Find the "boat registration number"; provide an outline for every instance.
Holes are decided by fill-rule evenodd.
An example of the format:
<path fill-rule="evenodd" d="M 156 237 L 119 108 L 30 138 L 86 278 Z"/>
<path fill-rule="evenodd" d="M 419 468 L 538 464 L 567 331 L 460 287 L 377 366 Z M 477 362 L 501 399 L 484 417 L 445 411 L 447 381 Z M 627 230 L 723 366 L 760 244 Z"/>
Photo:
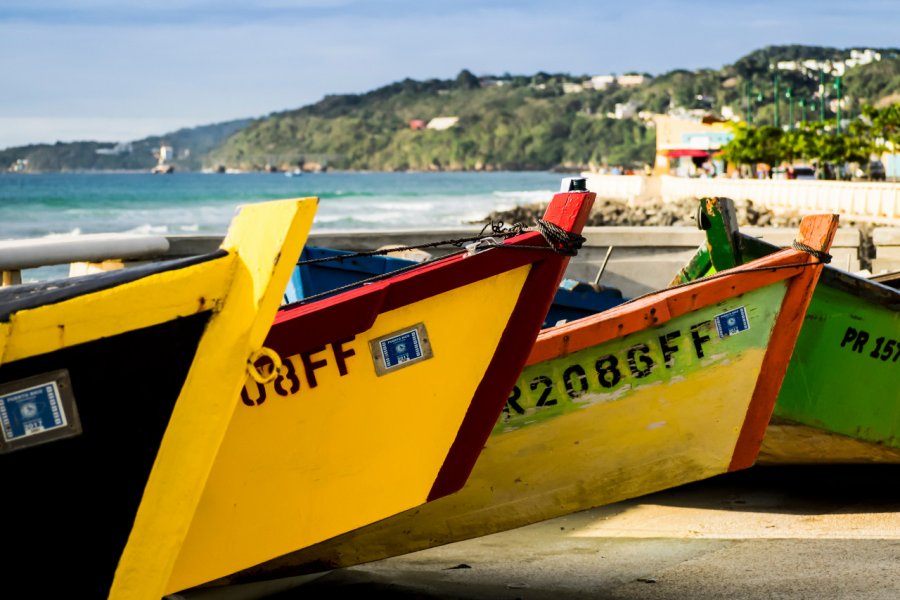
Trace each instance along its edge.
<path fill-rule="evenodd" d="M 841 348 L 849 349 L 850 351 L 862 354 L 867 354 L 870 358 L 885 361 L 897 362 L 900 357 L 900 341 L 892 339 L 882 336 L 876 337 L 868 331 L 851 327 L 847 327 L 840 344 Z"/>

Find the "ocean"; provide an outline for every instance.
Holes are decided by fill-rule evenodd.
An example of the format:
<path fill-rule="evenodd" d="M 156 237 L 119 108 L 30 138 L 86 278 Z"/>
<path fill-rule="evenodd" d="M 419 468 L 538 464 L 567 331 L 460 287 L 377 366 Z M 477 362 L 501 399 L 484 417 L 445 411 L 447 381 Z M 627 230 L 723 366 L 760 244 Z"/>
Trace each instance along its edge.
<path fill-rule="evenodd" d="M 562 175 L 548 172 L 446 173 L 307 173 L 296 177 L 265 173 L 229 174 L 175 173 L 165 176 L 140 173 L 64 174 L 0 174 L 0 240 L 115 232 L 154 234 L 224 234 L 238 205 L 274 199 L 315 196 L 321 199 L 312 230 L 431 229 L 451 228 L 484 218 L 492 211 L 509 209 L 517 205 L 549 200 L 559 188 Z"/>

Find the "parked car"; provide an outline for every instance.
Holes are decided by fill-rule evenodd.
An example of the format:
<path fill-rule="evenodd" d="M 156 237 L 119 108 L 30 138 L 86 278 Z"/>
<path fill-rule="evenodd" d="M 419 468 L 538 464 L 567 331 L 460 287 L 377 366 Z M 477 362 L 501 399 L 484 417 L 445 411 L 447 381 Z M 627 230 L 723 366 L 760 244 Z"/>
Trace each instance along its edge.
<path fill-rule="evenodd" d="M 868 171 L 868 178 L 873 181 L 886 181 L 886 170 L 884 164 L 880 161 L 870 161 Z"/>
<path fill-rule="evenodd" d="M 789 168 L 788 177 L 792 179 L 805 180 L 816 180 L 816 171 L 814 167 L 806 165 L 793 165 Z"/>
<path fill-rule="evenodd" d="M 884 164 L 878 160 L 872 160 L 867 163 L 861 164 L 854 163 L 853 179 L 857 180 L 886 181 L 886 170 Z"/>

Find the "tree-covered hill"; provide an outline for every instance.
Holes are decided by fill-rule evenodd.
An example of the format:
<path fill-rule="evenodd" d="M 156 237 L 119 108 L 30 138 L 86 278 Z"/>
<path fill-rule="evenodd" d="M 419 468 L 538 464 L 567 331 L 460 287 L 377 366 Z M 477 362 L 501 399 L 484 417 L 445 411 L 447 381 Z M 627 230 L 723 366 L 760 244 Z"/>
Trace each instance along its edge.
<path fill-rule="evenodd" d="M 149 170 L 157 164 L 157 154 L 162 144 L 172 146 L 175 152 L 175 158 L 171 163 L 176 169 L 188 171 L 202 169 L 203 162 L 209 151 L 218 146 L 226 139 L 251 123 L 252 119 L 242 119 L 227 122 L 191 128 L 184 128 L 165 135 L 153 136 L 136 141 L 118 144 L 88 141 L 65 143 L 31 145 L 0 150 L 0 167 L 9 167 L 19 162 L 23 170 L 38 172 L 109 170 Z"/>
<path fill-rule="evenodd" d="M 342 169 L 402 170 L 480 169 L 581 169 L 602 164 L 636 166 L 654 161 L 655 137 L 650 114 L 711 112 L 743 119 L 749 106 L 757 123 L 773 123 L 776 86 L 784 124 L 789 110 L 800 120 L 804 111 L 814 109 L 820 83 L 820 67 L 834 74 L 846 66 L 843 84 L 845 115 L 858 114 L 861 107 L 900 92 L 900 50 L 869 48 L 868 59 L 859 59 L 868 49 L 842 49 L 793 45 L 764 47 L 720 69 L 674 70 L 635 86 L 611 84 L 602 89 L 590 88 L 588 76 L 539 73 L 532 76 L 481 76 L 463 70 L 454 80 L 401 81 L 362 95 L 331 96 L 301 109 L 270 115 L 237 134 L 210 154 L 210 162 L 234 168 L 256 169 L 274 166 L 286 168 L 304 164 Z M 412 129 L 410 122 L 445 116 L 459 117 L 457 125 L 444 130 Z M 828 117 L 833 118 L 829 102 L 834 96 L 830 74 L 825 88 Z M 861 64 L 877 53 L 879 61 Z"/>
<path fill-rule="evenodd" d="M 845 49 L 788 45 L 764 47 L 718 69 L 674 70 L 636 83 L 619 80 L 600 86 L 588 75 L 537 73 L 533 75 L 475 75 L 464 69 L 455 79 L 402 80 L 364 94 L 327 96 L 317 103 L 261 118 L 188 129 L 119 146 L 89 142 L 24 147 L 0 151 L 0 168 L 25 157 L 28 170 L 149 169 L 157 162 L 153 153 L 163 141 L 174 147 L 176 170 L 193 170 L 203 168 L 265 169 L 320 168 L 359 170 L 577 170 L 605 164 L 636 167 L 653 162 L 656 139 L 651 115 L 716 113 L 727 118 L 746 118 L 749 108 L 755 125 L 774 124 L 776 91 L 783 126 L 790 110 L 796 120 L 814 119 L 821 109 L 820 83 L 824 83 L 826 118 L 834 119 L 834 75 L 842 73 L 842 104 L 844 118 L 858 116 L 863 105 L 900 101 L 900 49 Z M 454 125 L 440 130 L 423 126 L 438 117 L 457 117 Z"/>

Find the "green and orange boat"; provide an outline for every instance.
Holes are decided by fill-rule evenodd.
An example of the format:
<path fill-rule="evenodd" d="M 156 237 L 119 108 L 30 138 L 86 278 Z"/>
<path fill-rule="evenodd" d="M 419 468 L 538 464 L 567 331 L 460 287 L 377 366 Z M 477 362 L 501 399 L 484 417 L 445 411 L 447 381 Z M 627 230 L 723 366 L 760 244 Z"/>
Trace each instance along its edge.
<path fill-rule="evenodd" d="M 759 464 L 900 462 L 900 290 L 826 265 L 810 303 L 759 457 Z M 677 284 L 696 279 L 778 251 L 778 246 L 739 232 L 733 202 L 726 198 L 707 198 L 700 201 L 697 225 L 706 230 L 707 240 L 672 283 Z"/>

